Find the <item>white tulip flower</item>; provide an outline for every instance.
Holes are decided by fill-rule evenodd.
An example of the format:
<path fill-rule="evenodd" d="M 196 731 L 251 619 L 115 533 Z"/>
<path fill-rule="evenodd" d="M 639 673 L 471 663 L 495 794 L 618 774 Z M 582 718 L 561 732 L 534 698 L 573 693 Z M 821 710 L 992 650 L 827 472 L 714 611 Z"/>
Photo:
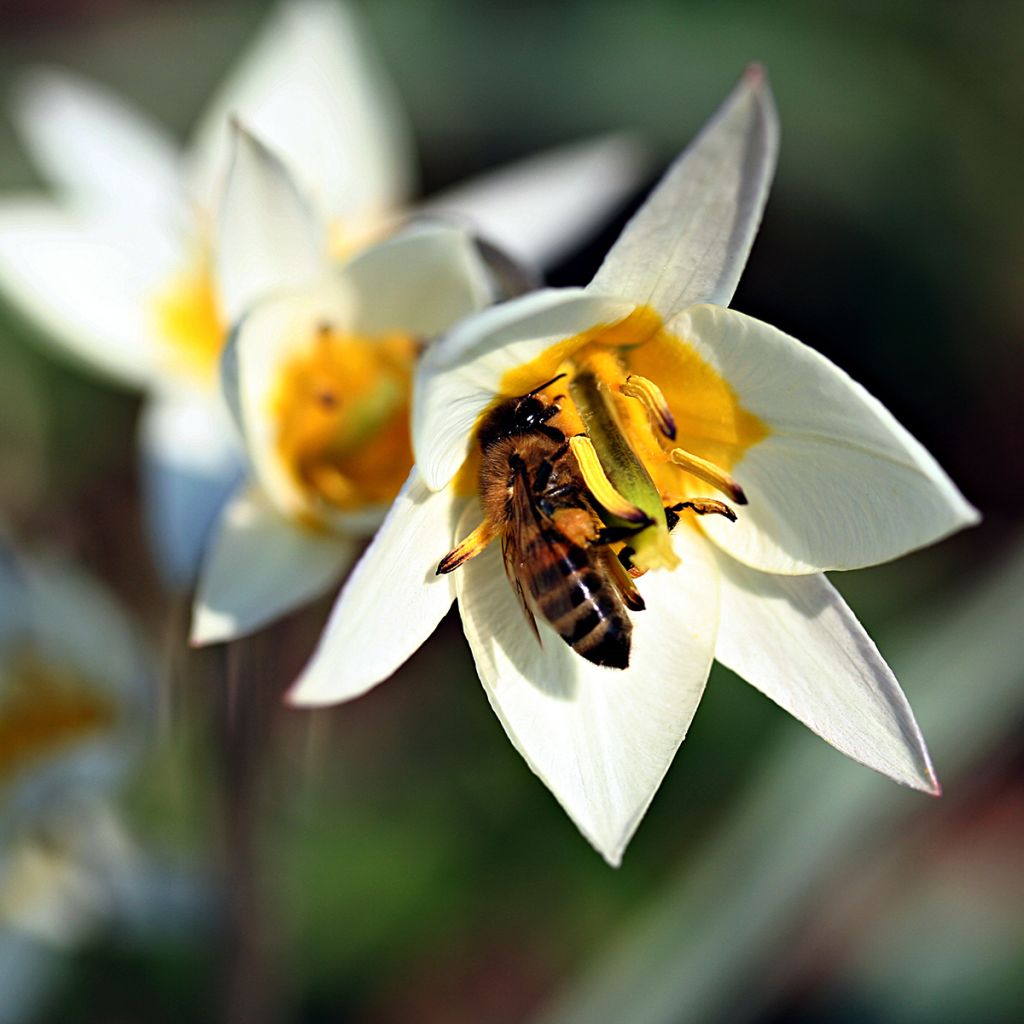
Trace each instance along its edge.
<path fill-rule="evenodd" d="M 331 222 L 331 244 L 346 253 L 393 223 L 410 198 L 415 176 L 410 133 L 394 91 L 351 11 L 332 0 L 285 0 L 210 103 L 184 153 L 163 128 L 106 90 L 66 72 L 41 70 L 28 74 L 16 96 L 14 120 L 36 165 L 57 193 L 53 199 L 17 195 L 0 200 L 0 290 L 66 352 L 109 378 L 147 393 L 140 431 L 148 527 L 161 567 L 173 584 L 191 581 L 210 524 L 239 477 L 243 461 L 219 398 L 217 368 L 229 321 L 213 279 L 216 211 L 227 165 L 229 115 L 236 114 L 276 151 Z M 609 136 L 547 154 L 434 201 L 437 211 L 459 210 L 483 232 L 527 259 L 554 260 L 633 187 L 642 168 L 633 144 L 621 136 Z"/>
<path fill-rule="evenodd" d="M 823 572 L 882 563 L 977 521 L 978 516 L 928 453 L 881 404 L 828 360 L 775 328 L 727 308 L 759 223 L 776 158 L 778 127 L 768 83 L 757 67 L 752 68 L 624 230 L 588 288 L 542 291 L 496 306 L 465 322 L 427 352 L 417 379 L 412 427 L 416 466 L 383 526 L 344 587 L 313 659 L 289 695 L 294 705 L 324 705 L 356 697 L 390 675 L 432 632 L 455 598 L 486 694 L 512 742 L 608 863 L 617 864 L 687 731 L 716 657 L 848 756 L 918 790 L 939 792 L 928 753 L 905 697 L 873 643 Z M 542 570 L 571 577 L 587 614 L 544 615 L 552 604 Z M 531 467 L 522 454 L 527 442 L 553 453 Z"/>
<path fill-rule="evenodd" d="M 224 358 L 224 385 L 251 463 L 252 474 L 226 506 L 205 555 L 197 592 L 191 640 L 195 645 L 230 640 L 250 632 L 336 585 L 353 561 L 361 542 L 378 526 L 413 465 L 410 425 L 413 371 L 424 344 L 462 318 L 487 306 L 494 298 L 488 267 L 467 230 L 440 222 L 413 223 L 382 242 L 366 245 L 345 262 L 332 256 L 326 241 L 330 227 L 306 200 L 284 164 L 241 125 L 237 125 L 235 155 L 226 190 L 219 231 L 218 272 L 225 308 L 236 327 Z"/>

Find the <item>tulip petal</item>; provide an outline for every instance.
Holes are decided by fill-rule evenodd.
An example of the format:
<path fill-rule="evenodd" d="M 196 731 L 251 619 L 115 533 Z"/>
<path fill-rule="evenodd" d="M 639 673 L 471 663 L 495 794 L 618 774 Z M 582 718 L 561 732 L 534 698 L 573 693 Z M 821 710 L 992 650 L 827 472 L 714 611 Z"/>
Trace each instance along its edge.
<path fill-rule="evenodd" d="M 768 428 L 768 436 L 748 449 L 731 471 L 750 500 L 735 523 L 702 521 L 705 530 L 721 548 L 740 561 L 763 572 L 789 574 L 862 567 L 892 559 L 978 521 L 978 516 L 932 457 L 877 400 L 823 356 L 780 331 L 743 314 L 713 306 L 692 307 L 667 326 L 670 332 L 687 343 L 726 380 L 742 405 Z"/>
<path fill-rule="evenodd" d="M 120 247 L 103 225 L 66 213 L 49 203 L 25 199 L 10 199 L 0 204 L 0 286 L 20 311 L 42 327 L 63 350 L 108 377 L 133 386 L 147 386 L 156 376 L 161 345 L 153 303 L 164 268 L 133 257 Z"/>
<path fill-rule="evenodd" d="M 909 705 L 892 672 L 849 607 L 823 575 L 781 576 L 757 572 L 720 554 L 722 576 L 721 617 L 715 658 L 740 675 L 841 752 L 905 785 L 932 793 L 940 792 L 926 747 Z"/>
<path fill-rule="evenodd" d="M 485 239 L 492 242 L 518 260 L 543 267 L 556 264 L 603 224 L 640 184 L 649 161 L 637 139 L 624 134 L 613 134 L 564 146 L 527 158 L 432 197 L 420 210 L 464 219 Z"/>
<path fill-rule="evenodd" d="M 233 158 L 220 210 L 217 250 L 217 273 L 221 305 L 229 322 L 234 323 L 259 299 L 316 278 L 324 264 L 326 243 L 321 225 L 300 194 L 293 178 L 277 156 L 237 121 L 233 128 Z"/>
<path fill-rule="evenodd" d="M 191 643 L 196 646 L 232 640 L 248 634 L 322 594 L 338 583 L 356 555 L 357 542 L 349 538 L 308 529 L 282 517 L 258 486 L 248 485 L 238 492 L 226 506 L 204 560 L 194 608 Z"/>
<path fill-rule="evenodd" d="M 275 414 L 275 400 L 285 367 L 295 356 L 306 348 L 316 336 L 319 325 L 324 322 L 348 323 L 351 313 L 351 301 L 347 290 L 336 274 L 315 281 L 305 288 L 259 303 L 240 323 L 231 336 L 222 358 L 225 395 L 243 436 L 255 475 L 269 496 L 283 513 L 301 517 L 308 511 L 308 500 L 277 453 L 279 424 Z"/>
<path fill-rule="evenodd" d="M 473 311 L 484 308 L 491 299 L 487 270 L 470 236 L 462 228 L 435 224 L 412 226 L 387 240 L 364 249 L 341 270 L 341 276 L 348 281 L 355 305 L 352 329 L 362 335 L 376 335 L 398 330 L 429 338 L 452 327 L 456 322 Z"/>
<path fill-rule="evenodd" d="M 778 144 L 778 124 L 771 91 L 762 69 L 752 66 L 704 129 L 669 169 L 660 184 L 629 223 L 605 259 L 590 287 L 596 291 L 627 298 L 654 307 L 665 320 L 692 303 L 706 302 L 728 306 L 747 259 L 760 220 L 775 166 Z"/>
<path fill-rule="evenodd" d="M 417 461 L 426 484 L 436 490 L 446 485 L 466 458 L 468 442 L 479 416 L 502 390 L 506 375 L 531 363 L 537 365 L 539 376 L 524 391 L 550 377 L 569 350 L 553 349 L 554 345 L 596 325 L 619 321 L 633 310 L 632 305 L 574 289 L 541 290 L 487 309 L 458 326 L 425 353 L 416 378 L 413 409 L 413 442 Z M 553 351 L 549 360 L 541 359 L 549 349 Z"/>
<path fill-rule="evenodd" d="M 227 163 L 227 119 L 235 114 L 280 155 L 306 194 L 312 196 L 332 217 L 354 218 L 383 213 L 401 203 L 410 192 L 413 163 L 410 134 L 392 85 L 350 7 L 327 0 L 291 0 L 282 4 L 209 106 L 200 123 L 194 141 L 196 183 L 200 196 L 216 197 Z"/>
<path fill-rule="evenodd" d="M 317 707 L 356 698 L 393 674 L 428 638 L 449 609 L 454 598 L 454 583 L 450 576 L 437 576 L 436 566 L 453 545 L 455 523 L 465 503 L 450 489 L 434 492 L 428 490 L 414 469 L 381 527 L 342 590 L 311 661 L 288 694 L 291 705 Z"/>
<path fill-rule="evenodd" d="M 160 573 L 171 586 L 186 587 L 194 581 L 211 528 L 242 475 L 245 460 L 227 412 L 207 393 L 175 392 L 157 395 L 145 405 L 140 425 L 143 494 L 147 529 Z"/>
<path fill-rule="evenodd" d="M 15 92 L 12 112 L 17 128 L 45 177 L 79 205 L 113 216 L 122 215 L 125 228 L 134 225 L 139 233 L 152 235 L 150 221 L 167 222 L 184 213 L 182 168 L 176 144 L 154 121 L 132 108 L 125 101 L 84 78 L 57 69 L 36 69 L 26 75 Z"/>
<path fill-rule="evenodd" d="M 718 614 L 717 570 L 710 547 L 693 530 L 682 528 L 672 536 L 684 565 L 678 573 L 652 571 L 637 582 L 648 607 L 633 614 L 632 652 L 627 670 L 596 667 L 572 651 L 545 623 L 539 622 L 543 645 L 537 644 L 504 571 L 497 542 L 453 573 L 465 632 L 488 697 L 512 742 L 590 842 L 614 867 L 639 823 L 687 731 L 701 697 L 712 661 Z"/>

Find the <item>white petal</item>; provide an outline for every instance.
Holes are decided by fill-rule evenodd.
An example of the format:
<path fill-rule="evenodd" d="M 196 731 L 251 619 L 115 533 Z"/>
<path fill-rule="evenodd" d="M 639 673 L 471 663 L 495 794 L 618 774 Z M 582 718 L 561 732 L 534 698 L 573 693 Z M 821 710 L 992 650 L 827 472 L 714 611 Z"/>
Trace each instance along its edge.
<path fill-rule="evenodd" d="M 724 555 L 718 556 L 722 573 L 721 612 L 716 658 L 771 698 L 841 752 L 905 785 L 929 792 L 938 792 L 938 786 L 925 745 L 906 698 L 875 645 L 838 592 L 823 575 L 791 577 L 766 574 L 745 567 Z"/>
<path fill-rule="evenodd" d="M 487 270 L 472 240 L 464 229 L 444 225 L 425 224 L 414 226 L 379 244 L 366 247 L 341 270 L 342 276 L 350 282 L 355 307 L 352 328 L 358 333 L 372 335 L 398 330 L 429 338 L 452 327 L 458 320 L 487 305 L 491 298 Z"/>
<path fill-rule="evenodd" d="M 153 298 L 162 282 L 163 267 L 137 259 L 119 246 L 100 225 L 66 213 L 45 202 L 15 199 L 0 203 L 0 286 L 17 307 L 46 331 L 65 350 L 108 377 L 142 387 L 156 378 L 160 346 Z"/>
<path fill-rule="evenodd" d="M 688 310 L 667 326 L 672 333 L 686 340 L 733 388 L 744 408 L 761 419 L 771 433 L 752 447 L 731 471 L 746 492 L 750 504 L 740 509 L 737 523 L 701 521 L 707 531 L 724 550 L 746 564 L 763 571 L 790 574 L 860 567 L 892 559 L 978 521 L 977 514 L 926 450 L 871 395 L 823 356 L 774 328 L 737 312 L 701 305 Z"/>
<path fill-rule="evenodd" d="M 511 741 L 585 835 L 610 863 L 616 866 L 687 731 L 704 689 L 712 659 L 718 616 L 717 572 L 710 547 L 692 530 L 679 529 L 673 537 L 684 564 L 676 573 L 650 572 L 638 583 L 648 608 L 632 615 L 634 626 L 629 668 L 623 671 L 595 666 L 573 652 L 546 624 L 540 623 L 543 647 L 532 634 L 505 573 L 497 542 L 456 571 L 458 599 L 466 635 L 487 694 Z"/>
<path fill-rule="evenodd" d="M 613 323 L 628 315 L 634 306 L 576 289 L 539 291 L 493 307 L 463 322 L 444 338 L 430 347 L 421 361 L 414 390 L 413 441 L 416 459 L 427 485 L 438 490 L 451 479 L 467 456 L 467 443 L 479 415 L 501 391 L 506 374 L 535 361 L 558 342 L 602 323 Z M 539 376 L 534 385 L 542 383 L 545 375 L 556 371 L 561 358 L 554 356 L 550 367 L 540 362 Z"/>
<path fill-rule="evenodd" d="M 358 542 L 346 537 L 306 529 L 279 515 L 258 486 L 249 485 L 235 495 L 226 507 L 205 557 L 194 608 L 191 643 L 196 646 L 235 639 L 251 632 L 326 592 L 339 581 L 355 556 Z"/>
<path fill-rule="evenodd" d="M 150 220 L 165 222 L 183 213 L 183 177 L 179 154 L 173 140 L 156 123 L 98 85 L 64 71 L 38 69 L 28 74 L 15 92 L 13 110 L 14 120 L 32 155 L 46 177 L 85 208 L 99 207 L 108 215 L 122 214 L 125 224 L 135 222 L 142 231 Z"/>
<path fill-rule="evenodd" d="M 605 259 L 590 287 L 597 291 L 630 298 L 639 304 L 650 304 L 666 319 L 690 304 L 705 301 L 727 306 L 734 292 L 756 233 L 775 166 L 778 142 L 778 124 L 770 89 L 761 68 L 752 66 L 704 129 L 669 169 L 660 184 L 629 223 Z"/>
<path fill-rule="evenodd" d="M 324 264 L 326 243 L 321 223 L 302 197 L 294 180 L 277 156 L 242 125 L 235 121 L 232 133 L 234 146 L 232 163 L 219 213 L 219 229 L 217 243 L 217 274 L 221 305 L 230 323 L 235 323 L 258 300 L 315 278 Z"/>
<path fill-rule="evenodd" d="M 306 350 L 322 322 L 350 323 L 352 306 L 348 290 L 336 274 L 317 280 L 305 288 L 258 304 L 241 322 L 230 338 L 222 360 L 225 393 L 242 433 L 255 475 L 271 499 L 283 514 L 302 517 L 307 511 L 309 501 L 277 454 L 278 425 L 274 409 L 274 401 L 284 368 L 298 354 Z"/>
<path fill-rule="evenodd" d="M 434 196 L 420 208 L 425 211 L 465 218 L 483 238 L 499 246 L 513 257 L 538 266 L 550 266 L 561 260 L 601 225 L 640 183 L 650 160 L 637 139 L 622 133 L 562 146 L 515 163 Z"/>
<path fill-rule="evenodd" d="M 448 489 L 431 493 L 414 469 L 370 546 L 349 577 L 334 608 L 313 658 L 289 693 L 290 704 L 317 707 L 358 697 L 395 672 L 428 638 L 449 609 L 454 596 L 454 583 L 450 576 L 436 576 L 436 566 L 453 545 L 455 522 L 465 502 Z"/>
<path fill-rule="evenodd" d="M 200 123 L 195 142 L 197 185 L 200 196 L 215 196 L 227 162 L 227 120 L 234 113 L 280 155 L 308 195 L 333 217 L 355 217 L 384 212 L 402 202 L 409 192 L 412 170 L 411 139 L 393 88 L 349 7 L 326 0 L 291 0 L 280 5 L 242 61 L 214 99 Z"/>
<path fill-rule="evenodd" d="M 212 527 L 224 505 L 236 487 L 244 469 L 244 457 L 232 424 L 215 394 L 181 392 L 156 396 L 145 405 L 140 424 L 143 496 L 147 530 L 161 574 L 170 585 L 183 588 L 195 580 L 203 550 Z"/>

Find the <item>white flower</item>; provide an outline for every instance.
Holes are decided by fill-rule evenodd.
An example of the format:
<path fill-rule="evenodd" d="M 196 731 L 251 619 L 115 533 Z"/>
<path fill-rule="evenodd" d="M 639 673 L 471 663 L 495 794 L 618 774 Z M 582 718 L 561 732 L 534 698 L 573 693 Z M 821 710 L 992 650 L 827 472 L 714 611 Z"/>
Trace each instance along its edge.
<path fill-rule="evenodd" d="M 423 344 L 467 315 L 485 307 L 493 298 L 487 267 L 466 229 L 441 223 L 415 223 L 343 262 L 330 257 L 325 242 L 329 227 L 314 211 L 283 164 L 250 133 L 238 125 L 234 160 L 225 194 L 219 234 L 218 269 L 225 309 L 237 326 L 225 355 L 224 384 L 251 461 L 252 475 L 227 505 L 205 556 L 196 598 L 192 643 L 201 644 L 231 639 L 249 632 L 337 584 L 357 553 L 359 542 L 376 529 L 411 468 L 410 410 L 413 370 Z"/>
<path fill-rule="evenodd" d="M 355 697 L 388 676 L 427 638 L 457 596 L 466 635 L 489 699 L 513 743 L 598 851 L 616 865 L 687 731 L 714 658 L 734 670 L 844 753 L 912 787 L 937 793 L 938 785 L 910 707 L 874 645 L 823 573 L 888 560 L 976 521 L 978 517 L 931 457 L 876 400 L 826 359 L 776 329 L 726 308 L 749 252 L 775 164 L 777 119 L 763 72 L 753 67 L 622 233 L 589 288 L 536 293 L 492 308 L 466 322 L 430 350 L 421 367 L 413 411 L 417 468 L 340 596 L 317 652 L 290 695 L 294 705 L 321 705 Z M 632 630 L 626 670 L 594 664 L 572 649 L 538 613 L 539 644 L 503 567 L 493 521 L 483 519 L 475 470 L 481 417 L 500 402 L 525 395 L 559 374 L 567 375 L 540 392 L 542 407 L 559 407 L 550 424 L 572 437 L 573 465 L 586 483 L 576 496 L 613 524 L 634 513 L 633 565 L 651 569 L 634 583 L 647 609 L 628 612 Z M 473 556 L 449 575 L 434 575 L 441 556 L 468 538 L 459 553 Z M 619 549 L 590 536 L 591 559 Z M 661 508 L 692 500 L 705 515 L 683 507 L 668 517 Z"/>
<path fill-rule="evenodd" d="M 55 200 L 12 196 L 0 202 L 0 288 L 67 352 L 113 379 L 149 394 L 140 429 L 148 524 L 162 567 L 174 583 L 191 579 L 209 524 L 239 477 L 241 459 L 217 394 L 216 369 L 228 322 L 212 279 L 214 215 L 227 165 L 227 117 L 236 113 L 278 153 L 332 223 L 331 244 L 348 251 L 393 220 L 410 196 L 414 176 L 411 138 L 396 96 L 349 10 L 328 0 L 285 0 L 209 106 L 184 154 L 162 128 L 103 89 L 61 71 L 38 71 L 28 76 L 16 98 L 15 121 L 38 167 L 57 192 Z M 457 206 L 485 232 L 540 261 L 554 257 L 634 184 L 640 166 L 629 141 L 610 136 L 524 163 L 505 177 L 435 201 L 439 211 Z M 548 206 L 552 181 L 562 192 L 560 207 Z M 585 175 L 587 189 L 576 188 L 577 174 Z"/>
<path fill-rule="evenodd" d="M 149 661 L 121 610 L 96 584 L 68 566 L 44 560 L 16 565 L 4 550 L 0 554 L 0 960 L 11 950 L 16 933 L 59 948 L 76 943 L 112 910 L 127 867 L 134 866 L 135 853 L 111 802 L 141 750 L 151 713 L 152 683 Z M 25 970 L 39 965 L 26 959 Z"/>

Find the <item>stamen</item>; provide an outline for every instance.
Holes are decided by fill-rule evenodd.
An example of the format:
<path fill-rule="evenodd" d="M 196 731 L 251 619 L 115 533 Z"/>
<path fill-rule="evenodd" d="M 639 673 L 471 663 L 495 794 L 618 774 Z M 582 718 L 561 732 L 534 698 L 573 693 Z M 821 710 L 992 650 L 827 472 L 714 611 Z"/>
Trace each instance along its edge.
<path fill-rule="evenodd" d="M 653 381 L 639 375 L 634 374 L 627 377 L 625 382 L 620 385 L 619 390 L 622 395 L 641 401 L 658 430 L 672 441 L 676 438 L 676 422 L 661 390 Z"/>
<path fill-rule="evenodd" d="M 675 448 L 670 453 L 670 457 L 673 463 L 731 497 L 738 505 L 747 505 L 747 499 L 742 488 L 730 475 L 712 463 L 681 448 Z"/>
<path fill-rule="evenodd" d="M 587 352 L 584 364 L 570 383 L 570 393 L 579 411 L 602 467 L 617 492 L 645 513 L 650 524 L 642 528 L 633 539 L 636 563 L 643 568 L 674 568 L 680 563 L 669 538 L 660 492 L 647 469 L 632 449 L 621 424 L 609 384 L 621 370 L 616 356 L 600 350 Z"/>
<path fill-rule="evenodd" d="M 490 520 L 486 519 L 474 530 L 455 548 L 442 559 L 436 570 L 436 575 L 446 574 L 452 572 L 470 559 L 481 553 L 497 534 L 498 530 Z"/>
<path fill-rule="evenodd" d="M 642 509 L 630 502 L 616 489 L 605 473 L 591 439 L 585 435 L 578 435 L 569 439 L 570 447 L 578 463 L 585 482 L 592 495 L 609 514 L 630 523 L 645 525 L 652 523 L 651 518 Z"/>

